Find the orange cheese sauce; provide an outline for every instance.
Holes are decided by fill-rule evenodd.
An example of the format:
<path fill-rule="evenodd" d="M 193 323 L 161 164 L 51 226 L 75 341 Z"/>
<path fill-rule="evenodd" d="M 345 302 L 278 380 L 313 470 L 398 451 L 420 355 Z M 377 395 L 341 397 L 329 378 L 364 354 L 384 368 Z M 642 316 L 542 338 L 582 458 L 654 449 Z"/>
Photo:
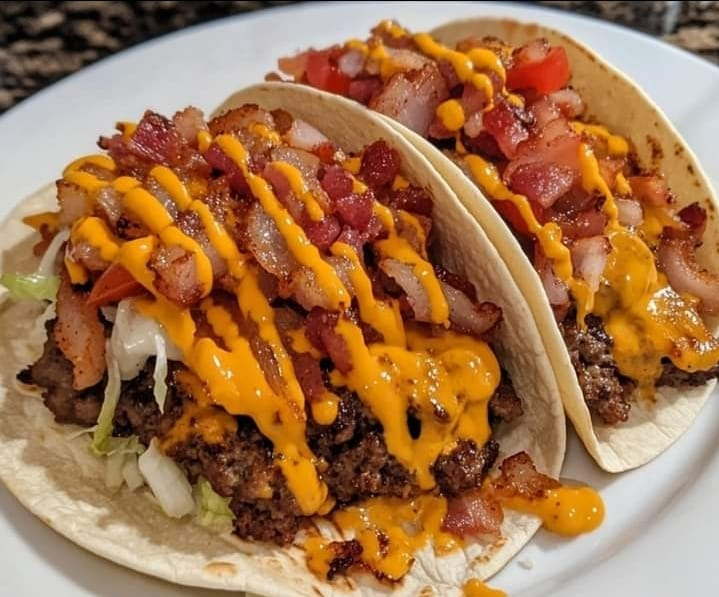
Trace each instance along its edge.
<path fill-rule="evenodd" d="M 331 510 L 327 488 L 319 476 L 316 460 L 306 442 L 305 398 L 296 376 L 288 350 L 276 326 L 271 305 L 259 287 L 256 268 L 201 199 L 193 197 L 193 189 L 167 167 L 157 165 L 149 174 L 167 192 L 178 212 L 195 212 L 210 243 L 226 264 L 233 283 L 240 321 L 210 297 L 214 276 L 211 263 L 197 242 L 176 227 L 169 210 L 134 178 L 126 176 L 106 180 L 85 169 L 91 167 L 114 172 L 114 162 L 105 156 L 90 156 L 76 161 L 64 171 L 94 200 L 96 192 L 109 185 L 121 195 L 122 204 L 152 233 L 147 236 L 124 242 L 114 236 L 102 219 L 88 215 L 74 223 L 71 242 L 85 242 L 98 250 L 103 259 L 123 265 L 153 296 L 135 300 L 139 311 L 161 323 L 173 343 L 180 349 L 196 398 L 168 434 L 164 444 L 166 449 L 195 432 L 214 444 L 233 431 L 234 415 L 250 416 L 274 446 L 277 462 L 304 515 Z M 225 134 L 214 138 L 205 132 L 198 134 L 198 143 L 206 148 L 214 142 L 241 169 L 261 207 L 272 218 L 296 260 L 313 273 L 330 306 L 341 311 L 356 300 L 360 318 L 382 335 L 381 343 L 367 345 L 357 324 L 341 318 L 335 330 L 346 340 L 354 366 L 346 376 L 333 372 L 334 385 L 350 387 L 382 422 L 388 450 L 412 471 L 426 490 L 436 485 L 430 467 L 440 453 L 450 450 L 458 439 L 473 439 L 481 446 L 490 436 L 486 406 L 499 382 L 499 366 L 488 344 L 449 332 L 437 338 L 425 338 L 414 329 L 406 330 L 395 299 L 376 299 L 362 262 L 351 246 L 336 242 L 329 253 L 348 262 L 348 288 L 273 193 L 269 183 L 248 169 L 246 148 L 235 138 Z M 374 210 L 386 232 L 386 238 L 375 244 L 382 258 L 394 258 L 412 266 L 426 292 L 433 322 L 448 327 L 449 308 L 431 264 L 424 253 L 425 231 L 413 215 L 375 203 Z M 160 246 L 180 246 L 192 254 L 205 297 L 199 308 L 215 336 L 199 338 L 193 314 L 169 301 L 155 288 L 155 275 L 148 265 L 152 255 Z M 310 216 L 324 217 L 298 171 L 288 164 L 272 163 L 286 177 L 294 194 L 302 200 Z M 336 418 L 340 398 L 329 390 L 308 406 L 314 419 L 328 425 Z M 248 339 L 253 334 L 271 356 L 278 377 L 274 382 L 266 375 Z M 300 329 L 289 336 L 291 350 L 318 355 Z M 423 428 L 418 438 L 409 435 L 406 412 L 412 403 Z M 87 272 L 69 259 L 67 266 L 74 280 L 87 279 Z M 419 252 L 397 232 L 400 225 L 411 231 L 421 248 Z M 359 158 L 350 158 L 346 167 L 359 173 Z M 361 181 L 354 178 L 356 188 L 367 190 Z M 409 183 L 400 177 L 394 182 L 401 187 Z"/>
<path fill-rule="evenodd" d="M 507 597 L 507 594 L 503 591 L 496 589 L 490 587 L 478 579 L 471 579 L 463 585 L 463 591 L 464 597 Z"/>

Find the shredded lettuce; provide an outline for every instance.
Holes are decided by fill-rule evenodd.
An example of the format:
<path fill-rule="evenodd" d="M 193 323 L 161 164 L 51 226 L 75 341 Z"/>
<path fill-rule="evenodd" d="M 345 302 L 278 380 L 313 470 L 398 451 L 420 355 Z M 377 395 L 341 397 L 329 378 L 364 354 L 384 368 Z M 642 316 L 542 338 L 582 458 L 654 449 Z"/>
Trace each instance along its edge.
<path fill-rule="evenodd" d="M 153 375 L 154 383 L 153 394 L 161 413 L 164 413 L 164 408 L 167 392 L 167 387 L 166 380 L 168 368 L 165 339 L 159 334 L 155 334 L 156 357 Z"/>
<path fill-rule="evenodd" d="M 97 423 L 94 429 L 93 439 L 90 446 L 92 451 L 97 455 L 108 455 L 113 448 L 114 443 L 111 437 L 113 429 L 113 420 L 115 412 L 119 399 L 121 391 L 121 382 L 119 366 L 116 359 L 113 357 L 111 343 L 107 342 L 106 357 L 108 376 L 108 380 L 105 388 L 103 401 Z"/>
<path fill-rule="evenodd" d="M 178 348 L 166 338 L 164 330 L 160 324 L 153 319 L 145 316 L 135 309 L 133 299 L 125 299 L 119 303 L 115 314 L 111 341 L 113 352 L 119 364 L 121 377 L 124 380 L 132 379 L 138 375 L 149 357 L 157 354 L 159 344 L 158 337 L 163 343 L 166 359 L 173 360 L 181 360 L 181 354 Z"/>
<path fill-rule="evenodd" d="M 183 471 L 172 459 L 162 453 L 157 446 L 157 439 L 153 438 L 148 448 L 138 459 L 139 470 L 165 514 L 174 518 L 180 518 L 193 512 L 195 508 L 195 504 L 192 494 L 192 488 Z"/>
<path fill-rule="evenodd" d="M 55 271 L 55 266 L 58 254 L 65 242 L 69 239 L 70 233 L 68 229 L 63 229 L 56 234 L 48 246 L 41 260 L 36 272 L 37 276 L 48 277 L 52 276 Z"/>
<path fill-rule="evenodd" d="M 230 498 L 224 498 L 215 492 L 209 482 L 205 478 L 200 478 L 196 484 L 194 493 L 197 506 L 196 515 L 196 519 L 201 525 L 212 528 L 221 532 L 231 532 L 234 515 L 229 507 Z"/>
<path fill-rule="evenodd" d="M 35 273 L 29 274 L 4 274 L 0 276 L 0 285 L 6 287 L 13 298 L 18 299 L 46 300 L 51 301 L 55 300 L 59 286 L 59 277 L 54 274 L 58 252 L 69 237 L 69 231 L 65 229 L 57 233 L 49 245 Z"/>
<path fill-rule="evenodd" d="M 22 275 L 24 274 L 2 274 L 0 277 L 0 284 L 7 288 L 13 298 L 20 299 L 46 300 L 51 301 L 55 299 L 59 286 L 59 278 L 56 276 L 43 276 L 36 274 Z"/>

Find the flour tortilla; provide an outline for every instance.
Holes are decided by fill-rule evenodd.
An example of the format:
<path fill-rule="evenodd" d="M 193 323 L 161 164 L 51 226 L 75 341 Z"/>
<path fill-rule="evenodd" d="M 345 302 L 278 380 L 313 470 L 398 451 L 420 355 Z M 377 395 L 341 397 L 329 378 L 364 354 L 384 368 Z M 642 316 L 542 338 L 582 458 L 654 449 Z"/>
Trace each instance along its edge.
<path fill-rule="evenodd" d="M 254 544 L 214 534 L 187 519 L 178 521 L 164 517 L 145 489 L 132 493 L 125 488 L 115 494 L 103 486 L 103 463 L 88 453 L 88 436 L 71 438 L 79 429 L 56 424 L 37 394 L 29 395 L 14 382 L 16 373 L 40 356 L 43 341 L 42 322 L 32 323 L 39 313 L 36 303 L 16 303 L 0 295 L 0 475 L 14 496 L 43 521 L 79 545 L 116 563 L 175 583 L 277 596 L 385 595 L 389 589 L 368 577 L 336 580 L 333 584 L 321 582 L 307 570 L 301 549 Z M 486 236 L 422 155 L 389 126 L 352 103 L 296 86 L 277 88 L 262 85 L 233 96 L 221 109 L 251 101 L 267 108 L 283 108 L 315 125 L 346 150 L 355 150 L 382 137 L 403 155 L 404 174 L 411 182 L 427 188 L 435 199 L 435 223 L 442 245 L 441 262 L 474 282 L 480 296 L 503 306 L 504 316 L 497 349 L 523 400 L 525 413 L 516 424 L 505 426 L 498 437 L 504 457 L 522 449 L 530 453 L 539 470 L 558 477 L 565 450 L 565 426 L 558 386 L 530 311 L 505 266 Z M 509 561 L 533 535 L 541 523 L 534 517 L 508 512 L 503 527 L 504 540 L 493 546 L 471 545 L 466 549 L 438 559 L 429 548 L 420 553 L 411 573 L 396 588 L 396 595 L 460 595 L 459 587 L 470 577 L 488 578 Z M 20 204 L 0 228 L 3 272 L 32 271 L 36 264 L 28 255 L 37 236 L 19 221 L 25 215 L 55 208 L 54 187 L 48 187 Z"/>
<path fill-rule="evenodd" d="M 566 412 L 590 454 L 602 468 L 610 472 L 620 472 L 640 466 L 662 453 L 690 427 L 715 386 L 715 380 L 701 387 L 659 388 L 654 402 L 634 400 L 629 422 L 613 426 L 593 423 L 566 348 L 539 278 L 514 236 L 483 194 L 457 166 L 425 140 L 399 124 L 381 115 L 420 149 L 455 191 L 465 206 L 479 222 L 503 259 L 530 306 L 559 381 Z M 587 106 L 586 120 L 606 125 L 611 131 L 629 138 L 643 168 L 662 171 L 680 207 L 697 201 L 707 210 L 708 220 L 703 246 L 698 253 L 698 261 L 704 267 L 716 270 L 719 245 L 718 201 L 708 179 L 691 150 L 665 115 L 638 86 L 588 48 L 564 34 L 542 26 L 501 19 L 479 18 L 448 23 L 429 33 L 439 41 L 451 47 L 461 40 L 473 36 L 494 36 L 514 46 L 542 37 L 566 50 L 572 71 L 571 85 L 580 93 Z M 715 318 L 708 322 L 716 334 L 719 321 Z"/>

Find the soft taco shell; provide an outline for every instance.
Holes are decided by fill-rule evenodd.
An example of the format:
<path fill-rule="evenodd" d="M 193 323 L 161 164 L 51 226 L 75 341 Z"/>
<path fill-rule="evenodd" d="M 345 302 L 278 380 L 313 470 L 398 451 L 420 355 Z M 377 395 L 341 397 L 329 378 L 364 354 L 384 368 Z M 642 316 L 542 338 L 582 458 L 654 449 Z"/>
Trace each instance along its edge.
<path fill-rule="evenodd" d="M 341 579 L 332 584 L 322 583 L 307 570 L 301 548 L 282 549 L 216 535 L 188 520 L 172 520 L 163 515 L 145 490 L 110 492 L 103 484 L 103 464 L 88 453 L 88 436 L 72 437 L 79 429 L 55 424 L 38 396 L 20 392 L 14 375 L 40 355 L 43 338 L 41 324 L 32 335 L 27 333 L 39 311 L 33 305 L 0 299 L 0 477 L 16 497 L 45 523 L 84 548 L 124 566 L 179 584 L 249 592 L 278 597 L 299 596 L 381 595 L 388 590 L 369 578 Z M 295 86 L 259 86 L 232 96 L 220 110 L 252 101 L 268 108 L 283 108 L 315 125 L 341 146 L 354 151 L 381 137 L 402 154 L 405 177 L 429 189 L 435 200 L 435 225 L 442 243 L 442 261 L 476 285 L 480 295 L 503 306 L 505 312 L 498 346 L 524 404 L 525 415 L 498 436 L 504 456 L 523 449 L 530 453 L 539 470 L 557 477 L 565 452 L 565 427 L 558 387 L 531 314 L 506 267 L 482 231 L 421 153 L 391 127 L 352 103 Z M 471 577 L 485 578 L 495 573 L 530 539 L 541 523 L 531 516 L 508 513 L 503 526 L 504 541 L 489 547 L 475 545 L 439 560 L 428 548 L 421 553 L 410 574 L 396 588 L 396 595 L 449 595 Z M 54 187 L 47 187 L 22 203 L 0 227 L 3 272 L 32 271 L 34 264 L 27 262 L 32 233 L 20 221 L 24 215 L 54 208 Z"/>
<path fill-rule="evenodd" d="M 593 423 L 565 345 L 539 278 L 516 239 L 484 195 L 460 169 L 427 141 L 404 127 L 383 117 L 404 134 L 423 152 L 454 189 L 465 206 L 480 223 L 502 257 L 530 307 L 541 332 L 549 357 L 557 373 L 566 412 L 588 451 L 601 467 L 610 472 L 620 472 L 643 465 L 664 451 L 689 428 L 714 388 L 715 381 L 699 387 L 659 388 L 654 403 L 634 400 L 628 422 L 614 426 Z M 696 157 L 666 116 L 636 84 L 588 48 L 564 34 L 536 24 L 527 24 L 505 19 L 477 18 L 448 23 L 429 33 L 439 41 L 451 47 L 461 40 L 473 36 L 494 36 L 516 47 L 541 37 L 566 49 L 572 72 L 571 85 L 580 93 L 587 106 L 586 119 L 606 126 L 612 131 L 629 139 L 642 167 L 663 172 L 681 207 L 697 201 L 707 210 L 708 220 L 703 246 L 697 254 L 699 263 L 704 267 L 716 269 L 719 241 L 718 200 Z M 716 317 L 709 325 L 717 333 Z"/>

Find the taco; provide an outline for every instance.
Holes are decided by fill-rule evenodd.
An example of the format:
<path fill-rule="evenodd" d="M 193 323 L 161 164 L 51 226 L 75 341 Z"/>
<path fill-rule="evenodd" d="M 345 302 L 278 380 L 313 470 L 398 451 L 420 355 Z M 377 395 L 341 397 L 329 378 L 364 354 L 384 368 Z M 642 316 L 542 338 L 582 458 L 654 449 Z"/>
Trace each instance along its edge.
<path fill-rule="evenodd" d="M 323 50 L 314 50 L 279 60 L 279 68 L 294 81 L 346 96 L 392 119 L 444 176 L 498 249 L 532 309 L 560 383 L 565 409 L 588 451 L 603 468 L 614 473 L 644 464 L 670 446 L 691 424 L 714 387 L 719 370 L 719 343 L 712 315 L 719 313 L 717 200 L 694 155 L 664 115 L 639 88 L 585 46 L 551 29 L 504 20 L 474 19 L 445 25 L 428 34 L 412 34 L 394 22 L 382 22 L 367 41 L 354 40 Z"/>
<path fill-rule="evenodd" d="M 4 382 L 0 394 L 0 478 L 34 514 L 77 543 L 125 566 L 179 583 L 279 595 L 371 594 L 393 588 L 400 594 L 458 591 L 467 580 L 485 578 L 501 568 L 542 524 L 566 536 L 594 529 L 604 511 L 599 496 L 587 487 L 563 487 L 557 480 L 565 448 L 564 420 L 556 382 L 529 311 L 500 258 L 474 220 L 420 152 L 390 126 L 354 104 L 297 85 L 275 90 L 251 89 L 232 97 L 208 122 L 197 108 L 187 108 L 169 119 L 148 110 L 137 124 L 121 123 L 117 134 L 99 139 L 104 153 L 74 160 L 56 183 L 19 206 L 4 225 L 3 283 L 17 296 L 51 301 L 33 328 L 30 301 L 2 302 Z M 39 229 L 42 262 L 34 274 L 29 245 L 37 240 L 20 221 Z"/>

